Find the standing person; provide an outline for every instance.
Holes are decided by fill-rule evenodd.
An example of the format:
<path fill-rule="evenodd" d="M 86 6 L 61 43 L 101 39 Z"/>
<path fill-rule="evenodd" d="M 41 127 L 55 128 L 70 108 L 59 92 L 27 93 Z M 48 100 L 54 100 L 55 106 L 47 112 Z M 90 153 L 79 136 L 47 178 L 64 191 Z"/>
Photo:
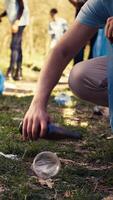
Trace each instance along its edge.
<path fill-rule="evenodd" d="M 66 20 L 62 18 L 61 19 L 58 15 L 58 10 L 56 8 L 52 8 L 50 11 L 50 15 L 51 19 L 50 24 L 49 22 L 48 32 L 51 38 L 51 41 L 50 48 L 52 48 L 56 45 L 59 40 L 67 30 L 68 29 L 68 25 Z"/>
<path fill-rule="evenodd" d="M 112 44 L 113 40 L 113 0 L 88 0 L 84 6 L 83 6 L 71 28 L 67 31 L 58 43 L 51 52 L 43 67 L 42 68 L 40 76 L 38 80 L 36 91 L 30 106 L 24 118 L 23 123 L 23 137 L 26 141 L 28 139 L 32 139 L 36 140 L 38 137 L 42 137 L 46 134 L 47 128 L 47 124 L 49 123 L 50 119 L 47 109 L 48 102 L 51 92 L 58 82 L 64 70 L 70 61 L 73 59 L 74 55 L 77 55 L 81 48 L 93 37 L 100 27 L 106 27 L 106 35 Z M 111 57 L 98 57 L 85 61 L 81 62 L 74 66 L 70 73 L 69 78 L 69 85 L 74 94 L 83 99 L 92 102 L 96 104 L 110 107 L 111 121 L 111 126 L 113 131 L 113 60 L 111 60 Z M 112 61 L 112 65 L 109 65 L 109 61 Z M 113 48 L 112 53 L 113 55 Z"/>
<path fill-rule="evenodd" d="M 88 0 L 69 0 L 70 3 L 76 8 L 75 17 L 76 18 L 79 12 L 82 7 L 87 1 Z M 85 48 L 84 46 L 77 55 L 77 56 L 74 57 L 74 64 L 75 64 L 84 60 L 84 56 Z M 90 41 L 90 51 L 88 56 L 89 60 L 91 58 L 93 58 L 93 49 L 94 45 L 97 35 L 96 33 L 94 36 Z"/>
<path fill-rule="evenodd" d="M 11 24 L 12 31 L 12 35 L 11 46 L 10 44 L 11 51 L 10 64 L 7 70 L 6 77 L 9 78 L 13 78 L 16 80 L 21 80 L 22 78 L 22 38 L 23 32 L 27 24 L 28 26 L 29 22 L 29 12 L 27 2 L 27 0 L 4 0 L 5 6 L 5 10 L 4 12 L 0 14 L 0 21 L 3 17 L 7 16 Z M 16 70 L 14 74 L 14 69 L 16 65 Z"/>

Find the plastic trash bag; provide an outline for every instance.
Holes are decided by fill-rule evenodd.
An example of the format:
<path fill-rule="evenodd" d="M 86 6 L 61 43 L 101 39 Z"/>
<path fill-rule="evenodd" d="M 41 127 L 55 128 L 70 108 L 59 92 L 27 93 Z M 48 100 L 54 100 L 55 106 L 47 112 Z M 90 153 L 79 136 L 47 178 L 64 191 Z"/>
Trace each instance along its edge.
<path fill-rule="evenodd" d="M 70 96 L 64 93 L 60 93 L 59 95 L 54 98 L 55 102 L 59 105 L 70 105 L 72 103 L 71 98 Z"/>

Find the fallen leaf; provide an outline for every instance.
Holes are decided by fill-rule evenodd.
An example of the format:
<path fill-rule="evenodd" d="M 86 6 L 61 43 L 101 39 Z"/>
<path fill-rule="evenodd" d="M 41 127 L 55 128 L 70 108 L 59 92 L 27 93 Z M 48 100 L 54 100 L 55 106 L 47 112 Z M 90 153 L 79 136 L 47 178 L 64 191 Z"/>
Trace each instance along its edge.
<path fill-rule="evenodd" d="M 38 179 L 39 184 L 42 186 L 46 186 L 51 189 L 53 188 L 54 184 L 53 180 L 51 179 L 43 180 L 45 179 Z"/>
<path fill-rule="evenodd" d="M 75 161 L 68 159 L 64 159 L 60 158 L 60 161 L 65 164 L 69 164 L 70 163 L 75 164 Z"/>
<path fill-rule="evenodd" d="M 71 191 L 67 191 L 64 193 L 64 197 L 68 198 L 72 196 Z"/>
<path fill-rule="evenodd" d="M 0 193 L 3 193 L 5 189 L 4 190 L 3 186 L 0 186 Z"/>

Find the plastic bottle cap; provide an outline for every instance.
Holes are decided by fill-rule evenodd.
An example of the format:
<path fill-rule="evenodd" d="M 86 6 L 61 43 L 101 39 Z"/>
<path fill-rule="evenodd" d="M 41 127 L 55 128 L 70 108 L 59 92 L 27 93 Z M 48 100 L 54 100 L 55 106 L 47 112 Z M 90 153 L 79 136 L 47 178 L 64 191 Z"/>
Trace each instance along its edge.
<path fill-rule="evenodd" d="M 32 168 L 36 175 L 41 178 L 46 179 L 48 179 L 54 176 L 59 172 L 61 165 L 60 161 L 57 155 L 56 154 L 49 151 L 44 151 L 46 152 L 42 152 L 38 154 L 37 154 L 33 161 Z"/>

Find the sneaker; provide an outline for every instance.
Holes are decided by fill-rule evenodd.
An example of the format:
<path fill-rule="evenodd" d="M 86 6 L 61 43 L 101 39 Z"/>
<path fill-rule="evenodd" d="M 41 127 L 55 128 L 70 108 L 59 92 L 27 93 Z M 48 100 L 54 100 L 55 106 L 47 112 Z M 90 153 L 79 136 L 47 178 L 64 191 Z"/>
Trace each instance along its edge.
<path fill-rule="evenodd" d="M 14 80 L 20 81 L 18 80 L 22 80 L 22 70 L 16 70 L 16 71 L 14 78 L 13 76 Z"/>

